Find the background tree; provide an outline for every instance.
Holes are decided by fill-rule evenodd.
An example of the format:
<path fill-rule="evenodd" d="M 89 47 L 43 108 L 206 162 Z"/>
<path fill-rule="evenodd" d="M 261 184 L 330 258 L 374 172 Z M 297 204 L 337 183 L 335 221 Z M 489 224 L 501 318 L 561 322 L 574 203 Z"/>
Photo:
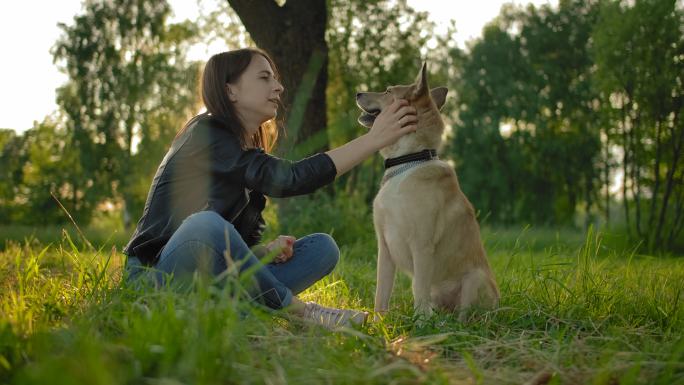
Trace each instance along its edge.
<path fill-rule="evenodd" d="M 598 113 L 594 101 L 596 97 L 591 85 L 591 61 L 588 54 L 590 35 L 596 13 L 596 4 L 584 1 L 562 1 L 557 9 L 547 6 L 526 8 L 504 7 L 499 17 L 484 29 L 483 38 L 472 45 L 463 65 L 461 80 L 454 86 L 459 96 L 459 108 L 451 148 L 465 192 L 492 221 L 504 223 L 523 222 L 560 224 L 571 222 L 580 203 L 588 213 L 596 202 L 597 191 L 600 186 L 596 165 L 600 160 L 600 135 L 596 117 Z"/>
<path fill-rule="evenodd" d="M 18 211 L 21 207 L 27 203 L 21 200 L 20 195 L 23 176 L 23 165 L 27 160 L 27 153 L 24 135 L 17 135 L 13 130 L 7 129 L 2 129 L 0 134 L 0 223 L 15 223 L 21 220 Z"/>
<path fill-rule="evenodd" d="M 622 199 L 628 228 L 646 243 L 649 248 L 671 248 L 684 226 L 684 171 L 682 165 L 682 147 L 684 143 L 684 124 L 682 120 L 684 71 L 684 10 L 672 0 L 639 0 L 635 2 L 606 2 L 601 9 L 601 20 L 594 32 L 595 47 L 593 52 L 597 68 L 597 83 L 608 106 L 606 112 L 611 126 L 610 137 L 621 147 L 623 180 Z"/>
<path fill-rule="evenodd" d="M 126 218 L 140 214 L 145 197 L 139 190 L 140 179 L 150 181 L 150 166 L 143 168 L 136 163 L 144 158 L 136 155 L 142 149 L 145 158 L 157 163 L 159 153 L 168 146 L 170 137 L 190 115 L 197 112 L 197 76 L 198 66 L 187 62 L 185 56 L 188 45 L 197 34 L 192 22 L 170 25 L 166 22 L 171 10 L 165 1 L 152 2 L 129 0 L 116 2 L 89 0 L 84 3 L 84 13 L 75 17 L 73 26 L 61 25 L 63 33 L 53 49 L 55 61 L 64 61 L 64 70 L 69 76 L 69 82 L 58 90 L 58 103 L 67 115 L 66 127 L 71 140 L 70 148 L 78 149 L 77 157 L 84 172 L 70 181 L 75 195 L 92 204 L 106 198 L 122 199 Z"/>
<path fill-rule="evenodd" d="M 70 141 L 59 113 L 47 117 L 41 122 L 34 122 L 33 127 L 22 134 L 0 135 L 4 142 L 0 156 L 0 168 L 3 172 L 0 177 L 0 223 L 8 223 L 38 225 L 63 223 L 68 220 L 53 198 L 52 193 L 61 201 L 71 203 L 71 214 L 78 218 L 89 216 L 94 209 L 82 195 L 76 196 L 70 182 L 75 176 L 83 172 L 76 160 L 78 152 L 69 148 Z"/>
<path fill-rule="evenodd" d="M 55 201 L 54 196 L 64 205 L 70 204 L 70 214 L 79 219 L 89 217 L 95 209 L 95 202 L 85 198 L 85 190 L 75 190 L 70 181 L 77 179 L 83 174 L 83 170 L 78 161 L 77 151 L 70 150 L 70 133 L 65 129 L 60 115 L 45 118 L 41 123 L 35 123 L 33 127 L 24 134 L 25 139 L 26 161 L 23 165 L 22 170 L 21 192 L 22 198 L 31 203 L 31 207 L 24 207 L 21 222 L 34 225 L 63 223 L 67 221 L 65 214 Z"/>

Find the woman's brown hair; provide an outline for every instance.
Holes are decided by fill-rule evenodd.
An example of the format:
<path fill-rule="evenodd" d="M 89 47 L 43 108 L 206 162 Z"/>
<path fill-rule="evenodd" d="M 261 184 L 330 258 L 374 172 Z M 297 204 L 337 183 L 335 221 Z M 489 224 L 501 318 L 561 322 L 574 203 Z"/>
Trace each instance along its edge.
<path fill-rule="evenodd" d="M 273 59 L 264 51 L 257 48 L 242 48 L 213 55 L 206 63 L 202 74 L 201 91 L 202 100 L 209 114 L 213 117 L 225 123 L 226 127 L 238 137 L 243 148 L 247 148 L 251 146 L 262 147 L 266 152 L 270 152 L 274 147 L 278 137 L 278 127 L 275 119 L 264 122 L 251 139 L 247 137 L 247 131 L 238 118 L 233 104 L 228 98 L 226 91 L 226 83 L 235 83 L 244 72 L 255 55 L 261 55 L 268 60 L 277 80 L 281 80 Z M 195 120 L 194 117 L 186 126 Z"/>

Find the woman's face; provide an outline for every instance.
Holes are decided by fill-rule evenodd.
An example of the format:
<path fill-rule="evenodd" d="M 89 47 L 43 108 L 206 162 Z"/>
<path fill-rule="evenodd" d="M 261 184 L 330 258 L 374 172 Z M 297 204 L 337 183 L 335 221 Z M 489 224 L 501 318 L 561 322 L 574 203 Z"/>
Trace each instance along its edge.
<path fill-rule="evenodd" d="M 243 73 L 235 83 L 227 83 L 227 90 L 230 101 L 233 102 L 238 115 L 247 130 L 249 135 L 253 135 L 261 124 L 275 117 L 277 113 L 278 103 L 281 94 L 284 88 L 280 82 L 274 77 L 274 73 L 268 60 L 260 54 L 254 54 L 249 65 Z"/>

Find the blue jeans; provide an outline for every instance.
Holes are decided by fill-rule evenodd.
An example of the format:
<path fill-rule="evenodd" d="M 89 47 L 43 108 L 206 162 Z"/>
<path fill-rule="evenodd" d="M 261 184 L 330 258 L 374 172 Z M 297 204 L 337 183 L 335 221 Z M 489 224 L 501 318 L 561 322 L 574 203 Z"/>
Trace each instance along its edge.
<path fill-rule="evenodd" d="M 256 286 L 253 291 L 253 297 L 260 299 L 270 308 L 279 309 L 289 305 L 293 296 L 301 292 L 331 272 L 339 260 L 339 250 L 333 238 L 327 234 L 315 233 L 296 240 L 293 247 L 293 256 L 288 262 L 277 264 L 262 264 L 245 243 L 233 225 L 213 211 L 203 211 L 191 215 L 183 221 L 164 247 L 156 264 L 151 267 L 155 270 L 154 276 L 158 284 L 163 284 L 165 273 L 173 273 L 173 277 L 187 277 L 198 271 L 216 276 L 228 269 L 228 262 L 224 252 L 228 250 L 225 240 L 229 241 L 229 257 L 240 266 L 240 274 L 249 268 L 256 282 Z M 139 278 L 146 270 L 137 257 L 129 257 L 126 266 L 129 281 Z"/>

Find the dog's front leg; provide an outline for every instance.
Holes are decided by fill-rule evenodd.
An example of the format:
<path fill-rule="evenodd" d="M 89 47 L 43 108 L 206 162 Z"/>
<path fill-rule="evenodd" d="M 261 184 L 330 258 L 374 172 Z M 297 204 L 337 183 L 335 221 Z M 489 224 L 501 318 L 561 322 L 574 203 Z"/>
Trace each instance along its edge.
<path fill-rule="evenodd" d="M 414 310 L 416 315 L 420 317 L 430 317 L 433 312 L 431 301 L 431 285 L 434 266 L 432 262 L 432 254 L 430 250 L 412 248 L 413 266 L 413 280 L 412 285 L 414 300 Z"/>
<path fill-rule="evenodd" d="M 388 248 L 384 239 L 381 234 L 378 234 L 378 248 L 377 273 L 375 303 L 374 311 L 376 312 L 376 320 L 382 315 L 386 313 L 389 309 L 389 302 L 394 282 L 396 267 L 390 256 Z"/>

